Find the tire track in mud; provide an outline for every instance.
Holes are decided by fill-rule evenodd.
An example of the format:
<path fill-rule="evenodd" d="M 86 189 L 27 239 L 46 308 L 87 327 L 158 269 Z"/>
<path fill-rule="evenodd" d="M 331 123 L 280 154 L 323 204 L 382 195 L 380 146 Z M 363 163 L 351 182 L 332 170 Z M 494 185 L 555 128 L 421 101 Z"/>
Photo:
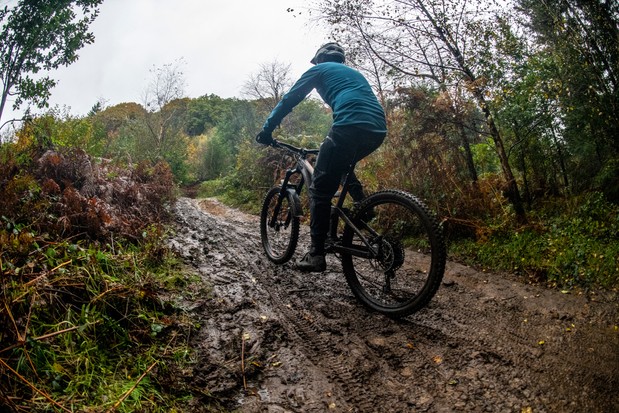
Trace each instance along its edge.
<path fill-rule="evenodd" d="M 178 200 L 175 210 L 179 228 L 171 243 L 201 276 L 201 291 L 185 304 L 203 323 L 193 340 L 198 361 L 189 382 L 226 401 L 229 408 L 244 412 L 409 411 L 448 412 L 610 412 L 619 404 L 619 396 L 615 390 L 619 383 L 619 332 L 612 328 L 619 323 L 619 303 L 616 292 L 598 296 L 566 295 L 506 277 L 483 273 L 449 262 L 446 277 L 452 286 L 442 286 L 427 308 L 398 322 L 365 310 L 353 297 L 341 272 L 341 264 L 329 255 L 327 273 L 304 275 L 288 264 L 279 267 L 266 260 L 260 243 L 258 218 L 227 208 L 215 201 Z M 245 358 L 251 368 L 242 375 L 240 369 L 242 344 L 246 349 Z M 302 230 L 298 252 L 305 251 L 307 238 Z M 196 405 L 187 411 L 202 411 Z M 247 379 L 247 389 L 243 390 L 243 379 Z"/>
<path fill-rule="evenodd" d="M 292 264 L 279 267 L 272 264 L 263 256 L 257 221 L 249 223 L 245 220 L 235 220 L 233 216 L 228 216 L 228 222 L 223 222 L 212 215 L 207 215 L 197 211 L 195 202 L 181 198 L 177 213 L 179 224 L 191 234 L 184 235 L 204 245 L 189 247 L 176 245 L 177 250 L 185 251 L 185 255 L 200 268 L 205 262 L 209 262 L 209 267 L 218 268 L 217 260 L 226 261 L 226 255 L 235 257 L 234 267 L 246 269 L 239 272 L 230 267 L 237 276 L 252 280 L 256 289 L 261 285 L 262 294 L 267 294 L 270 310 L 258 311 L 262 314 L 269 312 L 287 333 L 288 342 L 286 346 L 302 349 L 306 359 L 322 369 L 334 388 L 329 390 L 327 395 L 318 395 L 326 400 L 317 411 L 322 411 L 326 408 L 350 411 L 372 411 L 375 401 L 373 396 L 356 377 L 351 367 L 344 365 L 339 354 L 333 352 L 334 346 L 332 334 L 324 334 L 325 327 L 305 309 L 303 303 L 293 306 L 290 302 L 290 291 L 303 292 L 308 285 L 298 280 L 299 274 L 291 278 Z M 212 269 L 208 271 L 210 281 L 216 283 L 215 289 L 219 289 L 219 295 L 231 293 L 222 286 L 234 281 L 230 276 L 223 276 Z M 229 311 L 241 310 L 233 306 Z M 302 239 L 298 248 L 304 248 Z M 216 204 L 217 212 L 223 213 Z M 254 297 L 254 301 L 265 301 Z M 213 208 L 212 204 L 204 208 Z"/>
<path fill-rule="evenodd" d="M 318 360 L 318 365 L 322 366 L 333 383 L 341 387 L 341 392 L 349 406 L 343 405 L 340 399 L 337 404 L 330 404 L 331 408 L 346 409 L 346 411 L 368 412 L 373 411 L 376 403 L 375 395 L 369 392 L 363 383 L 359 381 L 352 368 L 344 364 L 341 355 L 333 352 L 333 348 L 339 348 L 342 344 L 338 345 L 333 341 L 340 341 L 331 334 L 323 334 L 328 329 L 306 310 L 299 308 L 295 308 L 288 304 L 287 295 L 282 287 L 271 290 L 272 302 L 276 304 L 280 314 L 286 319 L 283 323 L 288 331 L 293 332 L 297 337 L 292 344 L 302 346 L 308 358 L 312 360 Z"/>

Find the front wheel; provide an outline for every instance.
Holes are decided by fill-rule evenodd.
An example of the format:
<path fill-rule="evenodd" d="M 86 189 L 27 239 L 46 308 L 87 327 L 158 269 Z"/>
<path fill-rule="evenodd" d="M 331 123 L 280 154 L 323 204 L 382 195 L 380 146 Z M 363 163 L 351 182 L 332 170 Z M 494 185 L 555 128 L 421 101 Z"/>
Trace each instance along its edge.
<path fill-rule="evenodd" d="M 348 226 L 344 229 L 342 242 L 345 249 L 368 252 L 364 254 L 342 254 L 343 269 L 348 283 L 356 298 L 369 308 L 395 318 L 408 315 L 426 306 L 439 288 L 444 272 L 446 260 L 446 248 L 442 229 L 436 218 L 418 198 L 401 191 L 388 190 L 376 193 L 366 198 L 354 212 L 353 221 L 359 232 Z"/>
<path fill-rule="evenodd" d="M 300 221 L 296 214 L 294 200 L 292 194 L 287 192 L 280 197 L 281 187 L 275 187 L 269 190 L 265 197 L 260 217 L 260 228 L 262 244 L 268 258 L 273 262 L 277 264 L 281 264 L 289 261 L 295 251 L 299 236 Z"/>

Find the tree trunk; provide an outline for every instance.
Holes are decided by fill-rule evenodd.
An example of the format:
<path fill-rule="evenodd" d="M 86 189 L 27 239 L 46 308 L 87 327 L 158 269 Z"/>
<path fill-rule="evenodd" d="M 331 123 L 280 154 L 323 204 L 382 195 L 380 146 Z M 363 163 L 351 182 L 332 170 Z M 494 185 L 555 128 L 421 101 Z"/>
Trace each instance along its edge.
<path fill-rule="evenodd" d="M 555 129 L 553 125 L 551 125 L 551 129 L 553 138 L 553 141 L 555 145 L 557 150 L 557 154 L 561 171 L 564 186 L 566 191 L 569 193 L 569 181 L 567 171 L 563 154 L 561 147 L 556 136 Z"/>
<path fill-rule="evenodd" d="M 518 222 L 522 223 L 526 223 L 527 219 L 522 199 L 519 191 L 518 186 L 509 163 L 502 139 L 486 101 L 484 97 L 483 91 L 479 86 L 475 84 L 478 78 L 470 67 L 466 63 L 463 55 L 456 42 L 448 29 L 440 24 L 435 15 L 430 12 L 422 0 L 416 0 L 415 2 L 420 11 L 428 18 L 435 30 L 437 36 L 443 43 L 456 62 L 472 92 L 483 112 L 491 135 L 498 153 L 504 177 L 506 181 L 506 186 L 504 193 L 513 206 Z"/>
<path fill-rule="evenodd" d="M 515 178 L 512 171 L 504 145 L 504 144 L 489 108 L 483 96 L 482 91 L 474 87 L 474 94 L 484 114 L 489 130 L 497 151 L 506 183 L 504 194 L 513 205 L 517 220 L 521 223 L 526 223 L 527 219 L 521 195 Z"/>
<path fill-rule="evenodd" d="M 468 137 L 466 134 L 466 131 L 461 122 L 458 126 L 460 134 L 464 151 L 465 160 L 466 162 L 469 175 L 473 184 L 477 184 L 478 180 L 478 177 L 474 162 Z"/>

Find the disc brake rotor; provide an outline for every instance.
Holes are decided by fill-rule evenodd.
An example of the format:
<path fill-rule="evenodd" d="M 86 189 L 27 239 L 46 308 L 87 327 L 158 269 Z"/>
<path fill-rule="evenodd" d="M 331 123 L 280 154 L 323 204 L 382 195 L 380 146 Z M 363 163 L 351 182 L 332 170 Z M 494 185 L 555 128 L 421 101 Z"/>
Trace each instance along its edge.
<path fill-rule="evenodd" d="M 392 272 L 400 268 L 404 261 L 404 249 L 401 242 L 384 238 L 383 237 L 380 241 L 378 256 L 371 261 L 374 268 L 385 272 L 389 271 Z"/>

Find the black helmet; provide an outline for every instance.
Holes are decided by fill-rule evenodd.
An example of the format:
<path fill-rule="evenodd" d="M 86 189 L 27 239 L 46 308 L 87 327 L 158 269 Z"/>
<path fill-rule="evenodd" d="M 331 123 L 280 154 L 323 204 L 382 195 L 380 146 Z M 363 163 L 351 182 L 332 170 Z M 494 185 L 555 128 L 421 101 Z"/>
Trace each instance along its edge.
<path fill-rule="evenodd" d="M 312 64 L 315 64 L 325 62 L 332 62 L 345 63 L 345 53 L 343 48 L 339 44 L 334 42 L 330 42 L 325 44 L 320 47 L 311 61 Z"/>

